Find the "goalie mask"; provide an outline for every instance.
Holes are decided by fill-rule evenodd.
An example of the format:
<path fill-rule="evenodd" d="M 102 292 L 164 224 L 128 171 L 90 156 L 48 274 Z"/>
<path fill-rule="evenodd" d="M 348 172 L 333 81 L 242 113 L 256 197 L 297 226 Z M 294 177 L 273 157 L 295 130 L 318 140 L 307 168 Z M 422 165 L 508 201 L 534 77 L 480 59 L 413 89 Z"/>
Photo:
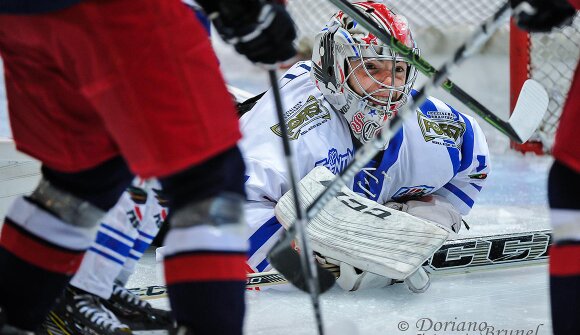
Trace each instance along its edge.
<path fill-rule="evenodd" d="M 316 35 L 313 50 L 311 75 L 316 85 L 328 102 L 347 119 L 354 137 L 364 144 L 370 140 L 386 125 L 388 120 L 393 117 L 398 109 L 407 102 L 418 70 L 367 30 L 340 10 L 332 17 L 323 30 Z M 418 54 L 419 52 L 410 31 L 407 21 L 403 16 L 395 14 L 383 4 L 369 1 L 352 4 L 358 9 L 397 39 Z"/>

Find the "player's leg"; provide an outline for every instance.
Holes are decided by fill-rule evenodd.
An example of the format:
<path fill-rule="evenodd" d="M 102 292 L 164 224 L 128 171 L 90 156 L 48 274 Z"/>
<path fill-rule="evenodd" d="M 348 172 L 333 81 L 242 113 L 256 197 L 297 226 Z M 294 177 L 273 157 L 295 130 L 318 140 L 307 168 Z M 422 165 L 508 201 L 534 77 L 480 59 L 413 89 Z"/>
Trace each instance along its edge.
<path fill-rule="evenodd" d="M 133 183 L 123 194 L 117 203 L 105 216 L 100 223 L 96 239 L 92 244 L 85 255 L 78 271 L 72 279 L 64 295 L 59 300 L 43 324 L 43 328 L 50 329 L 61 324 L 67 324 L 69 328 L 102 334 L 112 334 L 116 331 L 129 331 L 130 325 L 120 321 L 116 314 L 109 312 L 105 307 L 105 301 L 111 298 L 115 279 L 121 271 L 138 236 L 138 229 L 141 224 L 147 198 L 147 192 L 139 187 L 140 180 L 136 179 Z"/>
<path fill-rule="evenodd" d="M 79 67 L 89 67 L 88 73 L 108 73 L 99 67 L 88 51 L 93 47 L 91 34 L 81 29 L 71 29 L 74 20 L 83 21 L 83 13 L 71 13 L 70 9 L 41 15 L 20 16 L 2 15 L 0 22 L 0 49 L 4 63 L 11 126 L 17 147 L 43 162 L 43 181 L 30 197 L 19 198 L 8 212 L 0 241 L 0 305 L 8 324 L 31 330 L 40 325 L 49 309 L 77 269 L 87 248 L 94 239 L 97 225 L 104 213 L 112 207 L 133 178 L 112 139 L 108 136 L 102 118 L 95 112 L 95 105 L 85 97 L 86 89 L 79 88 Z M 82 55 L 74 56 L 65 46 L 82 49 Z"/>
<path fill-rule="evenodd" d="M 556 160 L 550 170 L 548 188 L 551 221 L 554 237 L 554 244 L 550 250 L 550 288 L 552 319 L 554 334 L 575 334 L 580 327 L 580 320 L 577 315 L 580 310 L 580 197 L 577 191 L 580 186 L 580 173 Z"/>
<path fill-rule="evenodd" d="M 191 241 L 175 237 L 166 239 L 178 249 L 190 255 L 174 252 L 167 274 L 174 311 L 181 322 L 195 329 L 200 324 L 211 333 L 241 333 L 243 313 L 246 239 L 242 231 L 241 214 L 243 167 L 237 149 L 232 149 L 240 136 L 236 113 L 218 68 L 217 61 L 203 27 L 179 1 L 149 0 L 136 7 L 131 0 L 104 1 L 86 0 L 66 10 L 53 13 L 58 18 L 49 32 L 58 34 L 43 36 L 40 40 L 52 43 L 60 52 L 59 63 L 68 74 L 73 73 L 66 83 L 77 83 L 84 98 L 91 102 L 86 107 L 98 110 L 98 119 L 77 118 L 73 120 L 105 126 L 114 143 L 105 142 L 107 148 L 119 148 L 132 170 L 144 177 L 177 175 L 163 180 L 170 197 L 178 200 L 173 209 L 176 225 L 196 236 Z M 110 151 L 101 152 L 104 143 L 89 140 L 77 144 L 69 143 L 70 147 L 84 149 L 77 152 L 81 159 L 71 161 L 77 168 L 82 160 L 90 162 Z M 189 176 L 204 181 L 211 180 L 222 187 L 212 194 L 207 187 L 187 186 Z M 55 164 L 59 163 L 58 155 L 48 154 L 31 146 L 19 145 L 22 149 Z M 207 204 L 229 212 L 224 221 L 213 226 L 215 213 L 207 210 Z M 202 286 L 224 287 L 217 298 L 206 292 L 198 295 Z M 40 129 L 35 129 L 48 137 L 33 143 L 37 146 L 46 147 L 43 140 L 50 142 L 51 135 Z M 207 312 L 197 314 L 190 312 L 187 308 L 192 305 Z M 92 134 L 94 128 L 83 128 L 82 139 Z M 223 172 L 226 164 L 237 167 L 235 171 Z M 59 103 L 72 98 L 63 91 Z M 189 211 L 202 211 L 196 216 L 188 216 Z M 62 145 L 60 138 L 53 146 L 59 149 Z M 184 219 L 176 220 L 182 207 Z M 66 61 L 72 58 L 84 60 L 77 62 Z M 210 247 L 208 254 L 199 250 Z M 30 133 L 27 127 L 17 129 Z M 74 125 L 64 130 L 77 130 Z M 235 196 L 227 196 L 229 188 Z M 205 166 L 206 159 L 214 163 Z M 224 305 L 217 309 L 217 303 Z"/>
<path fill-rule="evenodd" d="M 142 187 L 146 193 L 146 204 L 141 212 L 142 218 L 141 223 L 136 229 L 138 233 L 128 256 L 114 281 L 109 283 L 112 288 L 112 292 L 109 298 L 103 301 L 104 306 L 115 314 L 122 322 L 126 324 L 134 331 L 139 330 L 172 329 L 173 325 L 173 321 L 169 311 L 153 308 L 151 304 L 141 299 L 125 287 L 129 278 L 135 271 L 136 265 L 157 234 L 162 223 L 167 218 L 167 202 L 161 193 L 161 187 L 156 180 L 150 180 L 143 183 Z"/>
<path fill-rule="evenodd" d="M 118 157 L 110 160 L 92 169 L 76 173 L 63 173 L 44 166 L 42 170 L 43 177 L 39 185 L 30 196 L 18 198 L 8 211 L 2 229 L 0 244 L 0 304 L 6 311 L 7 323 L 23 329 L 33 330 L 41 323 L 51 307 L 79 266 L 85 251 L 94 239 L 96 226 L 105 212 L 114 205 L 120 194 L 133 177 L 122 159 Z"/>
<path fill-rule="evenodd" d="M 242 209 L 244 198 L 244 164 L 238 149 L 235 147 L 203 163 L 170 177 L 161 179 L 170 204 L 170 230 L 165 240 L 166 248 L 164 260 L 166 280 L 172 308 L 174 315 L 180 324 L 186 326 L 195 334 L 241 334 L 244 311 L 244 296 L 246 275 L 245 264 L 248 245 Z"/>
<path fill-rule="evenodd" d="M 110 89 L 92 97 L 111 133 L 133 170 L 142 177 L 158 176 L 169 199 L 173 233 L 168 233 L 166 244 L 171 247 L 165 262 L 166 279 L 173 312 L 178 322 L 200 334 L 239 334 L 242 330 L 244 307 L 245 264 L 247 240 L 243 230 L 242 215 L 244 168 L 240 154 L 235 145 L 240 136 L 235 108 L 220 73 L 217 60 L 203 28 L 189 10 L 178 1 L 149 1 L 136 8 L 131 0 L 116 0 L 112 9 L 134 21 L 140 31 L 147 31 L 151 34 L 131 34 L 122 29 L 111 12 L 103 10 L 95 21 L 103 26 L 96 34 L 111 42 L 105 52 L 117 54 L 125 66 L 112 65 L 119 76 L 111 80 Z M 135 50 L 144 50 L 140 58 L 135 59 Z"/>
<path fill-rule="evenodd" d="M 88 250 L 78 271 L 71 281 L 71 285 L 105 299 L 111 296 L 113 284 L 130 255 L 133 246 L 138 238 L 138 230 L 142 223 L 147 197 L 146 191 L 132 184 L 122 195 L 116 205 L 106 215 L 101 221 L 99 227 L 96 239 Z"/>

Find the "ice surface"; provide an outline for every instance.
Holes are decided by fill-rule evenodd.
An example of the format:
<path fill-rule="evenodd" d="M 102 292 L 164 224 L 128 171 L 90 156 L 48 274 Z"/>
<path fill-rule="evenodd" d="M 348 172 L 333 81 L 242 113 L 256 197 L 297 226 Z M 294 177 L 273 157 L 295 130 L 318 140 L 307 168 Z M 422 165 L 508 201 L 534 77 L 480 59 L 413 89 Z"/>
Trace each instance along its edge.
<path fill-rule="evenodd" d="M 509 334 L 519 330 L 524 334 L 551 334 L 548 299 L 547 268 L 544 264 L 530 267 L 433 277 L 431 287 L 425 294 L 412 294 L 401 284 L 386 288 L 357 292 L 345 292 L 335 287 L 321 297 L 323 317 L 328 326 L 344 333 L 354 324 L 360 334 Z M 471 227 L 469 231 L 462 229 L 461 236 L 472 236 L 549 228 L 546 195 L 546 177 L 551 161 L 550 157 L 525 156 L 511 152 L 506 138 L 475 115 L 486 134 L 492 153 L 492 173 L 473 210 L 465 219 Z M 247 334 L 316 334 L 309 296 L 300 292 L 269 291 L 247 291 L 247 310 L 245 330 Z M 452 80 L 501 117 L 507 117 L 509 109 L 508 71 L 509 67 L 506 57 L 496 55 L 470 59 L 451 76 Z M 266 71 L 256 68 L 239 56 L 230 48 L 217 40 L 216 44 L 226 79 L 229 83 L 257 94 L 268 87 Z M 129 287 L 162 284 L 162 274 L 155 261 L 154 251 L 149 250 L 137 267 L 137 272 L 130 280 Z M 8 185 L 9 174 L 14 172 L 14 167 L 0 162 L 0 211 L 2 215 L 11 197 L 33 187 L 30 177 L 24 178 L 18 189 Z M 5 93 L 0 84 L 0 136 L 8 136 Z M 472 114 L 468 109 L 440 89 L 433 94 L 465 113 Z M 479 327 L 476 331 L 460 331 L 461 321 Z M 446 57 L 425 55 L 435 65 L 441 64 Z M 167 299 L 150 300 L 156 306 L 168 308 Z M 424 82 L 425 78 L 419 78 L 416 88 Z M 447 330 L 442 329 L 444 322 L 448 322 Z M 420 329 L 422 317 L 425 325 Z"/>

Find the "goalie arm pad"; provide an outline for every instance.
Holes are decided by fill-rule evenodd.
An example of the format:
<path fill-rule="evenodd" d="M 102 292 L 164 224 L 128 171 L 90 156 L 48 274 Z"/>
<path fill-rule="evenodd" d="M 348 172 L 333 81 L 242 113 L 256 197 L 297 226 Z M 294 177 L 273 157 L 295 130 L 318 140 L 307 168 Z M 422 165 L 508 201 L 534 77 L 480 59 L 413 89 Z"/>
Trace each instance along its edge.
<path fill-rule="evenodd" d="M 430 221 L 451 232 L 457 234 L 461 227 L 462 217 L 458 210 L 444 197 L 440 195 L 429 195 L 416 200 L 411 200 L 404 203 L 390 202 L 386 203 L 385 206 L 405 212 L 416 217 Z"/>

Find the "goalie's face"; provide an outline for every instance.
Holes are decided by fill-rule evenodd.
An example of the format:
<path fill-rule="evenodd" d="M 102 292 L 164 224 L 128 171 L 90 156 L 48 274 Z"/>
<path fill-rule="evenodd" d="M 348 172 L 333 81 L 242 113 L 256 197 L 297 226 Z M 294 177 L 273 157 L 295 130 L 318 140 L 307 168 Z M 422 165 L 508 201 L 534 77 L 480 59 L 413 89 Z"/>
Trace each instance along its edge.
<path fill-rule="evenodd" d="M 369 59 L 348 59 L 349 71 L 347 81 L 348 87 L 362 99 L 366 100 L 369 105 L 373 105 L 379 107 L 387 107 L 392 111 L 396 101 L 400 100 L 406 90 L 408 63 L 403 61 L 390 60 L 375 58 Z"/>

